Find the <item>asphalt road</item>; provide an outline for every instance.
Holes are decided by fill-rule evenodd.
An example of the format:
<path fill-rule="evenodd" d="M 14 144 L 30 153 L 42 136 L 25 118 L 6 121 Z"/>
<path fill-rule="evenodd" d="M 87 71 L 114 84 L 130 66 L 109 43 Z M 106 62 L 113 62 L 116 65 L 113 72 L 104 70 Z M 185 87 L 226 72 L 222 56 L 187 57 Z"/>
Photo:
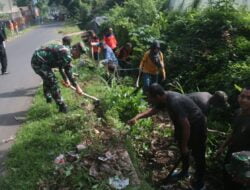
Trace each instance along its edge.
<path fill-rule="evenodd" d="M 31 67 L 31 62 L 30 64 L 31 57 L 35 49 L 39 48 L 43 44 L 47 43 L 49 41 L 57 39 L 60 40 L 61 36 L 58 34 L 58 30 L 61 26 L 61 24 L 51 24 L 49 25 L 43 25 L 19 36 L 15 39 L 13 39 L 8 42 L 6 47 L 8 59 L 8 69 L 9 74 L 5 75 L 0 75 L 0 174 L 2 174 L 4 167 L 4 160 L 6 156 L 7 150 L 12 146 L 13 141 L 5 142 L 4 141 L 15 135 L 22 121 L 22 120 L 31 104 L 33 96 L 35 93 L 37 88 L 41 82 L 41 80 L 38 75 L 35 74 Z"/>

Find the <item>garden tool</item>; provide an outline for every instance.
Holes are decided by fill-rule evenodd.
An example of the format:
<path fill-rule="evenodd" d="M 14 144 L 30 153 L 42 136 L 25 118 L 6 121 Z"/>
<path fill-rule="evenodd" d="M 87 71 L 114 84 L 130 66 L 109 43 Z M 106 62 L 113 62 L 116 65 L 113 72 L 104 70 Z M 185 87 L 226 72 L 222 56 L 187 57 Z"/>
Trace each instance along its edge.
<path fill-rule="evenodd" d="M 78 94 L 84 96 L 85 96 L 95 101 L 96 103 L 100 101 L 99 100 L 97 97 L 93 96 L 90 95 L 84 92 L 82 94 Z M 74 86 L 66 84 L 63 80 L 62 83 L 64 86 L 69 88 L 75 91 L 76 91 L 76 88 Z"/>
<path fill-rule="evenodd" d="M 139 68 L 139 72 L 137 80 L 135 86 L 136 87 L 134 91 L 129 95 L 133 95 L 138 93 L 137 92 L 143 87 L 139 85 L 140 79 L 142 74 L 142 70 L 140 69 Z"/>
<path fill-rule="evenodd" d="M 142 73 L 142 70 L 140 68 L 138 78 L 137 79 L 135 87 L 136 85 L 136 88 L 139 88 L 139 84 Z"/>

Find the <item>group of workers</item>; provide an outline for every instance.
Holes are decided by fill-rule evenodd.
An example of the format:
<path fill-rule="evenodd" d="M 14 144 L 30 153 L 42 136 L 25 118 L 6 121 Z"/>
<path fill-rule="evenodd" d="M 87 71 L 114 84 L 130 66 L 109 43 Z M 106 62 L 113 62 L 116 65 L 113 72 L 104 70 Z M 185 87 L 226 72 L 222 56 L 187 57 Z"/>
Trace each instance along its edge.
<path fill-rule="evenodd" d="M 163 87 L 159 84 L 159 74 L 161 74 L 162 80 L 166 80 L 166 75 L 162 52 L 160 50 L 160 46 L 159 42 L 153 42 L 149 50 L 145 53 L 139 66 L 140 74 L 142 74 L 143 88 L 149 102 L 152 107 L 128 121 L 128 124 L 133 125 L 140 119 L 149 117 L 163 110 L 167 111 L 169 116 L 173 123 L 175 134 L 175 138 L 178 143 L 181 154 L 182 166 L 182 170 L 172 174 L 171 178 L 177 180 L 182 179 L 189 176 L 189 163 L 190 155 L 193 156 L 195 163 L 195 172 L 194 179 L 191 183 L 193 190 L 205 190 L 206 188 L 204 180 L 206 167 L 205 163 L 205 159 L 207 132 L 207 114 L 211 106 L 228 106 L 226 92 L 218 91 L 212 95 L 207 92 L 197 92 L 189 94 L 182 94 L 171 91 L 165 91 Z M 83 43 L 80 42 L 72 46 L 70 37 L 63 37 L 63 45 L 49 45 L 36 50 L 32 58 L 32 67 L 37 74 L 43 79 L 43 85 L 44 95 L 48 103 L 55 101 L 58 106 L 60 112 L 67 112 L 67 106 L 61 97 L 56 78 L 52 68 L 59 68 L 61 74 L 65 85 L 74 87 L 77 93 L 81 95 L 83 92 L 73 76 L 71 60 L 78 58 L 85 52 Z M 244 88 L 238 98 L 240 109 L 234 123 L 235 127 L 231 135 L 218 151 L 216 155 L 220 155 L 228 145 L 229 149 L 226 158 L 226 165 L 231 162 L 233 153 L 237 152 L 250 150 L 250 94 L 250 88 Z M 112 29 L 110 29 L 101 42 L 93 31 L 89 33 L 90 38 L 82 37 L 83 41 L 89 44 L 94 59 L 99 60 L 100 53 L 104 54 L 102 62 L 105 65 L 115 65 L 115 67 L 123 64 L 126 65 L 127 60 L 132 51 L 132 46 L 129 42 L 117 51 L 117 42 L 113 33 Z M 225 190 L 237 190 L 244 187 L 250 182 L 242 181 L 225 171 Z"/>

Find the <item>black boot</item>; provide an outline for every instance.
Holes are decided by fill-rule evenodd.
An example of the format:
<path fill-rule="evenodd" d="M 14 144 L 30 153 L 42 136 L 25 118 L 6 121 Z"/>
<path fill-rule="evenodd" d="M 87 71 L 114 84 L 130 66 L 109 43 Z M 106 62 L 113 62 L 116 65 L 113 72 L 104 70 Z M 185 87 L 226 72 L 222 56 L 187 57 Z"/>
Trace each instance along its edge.
<path fill-rule="evenodd" d="M 50 97 L 46 97 L 46 102 L 48 103 L 52 103 L 52 98 Z"/>
<path fill-rule="evenodd" d="M 59 103 L 59 112 L 66 113 L 68 112 L 68 109 L 66 104 L 65 103 L 61 103 L 60 105 Z"/>

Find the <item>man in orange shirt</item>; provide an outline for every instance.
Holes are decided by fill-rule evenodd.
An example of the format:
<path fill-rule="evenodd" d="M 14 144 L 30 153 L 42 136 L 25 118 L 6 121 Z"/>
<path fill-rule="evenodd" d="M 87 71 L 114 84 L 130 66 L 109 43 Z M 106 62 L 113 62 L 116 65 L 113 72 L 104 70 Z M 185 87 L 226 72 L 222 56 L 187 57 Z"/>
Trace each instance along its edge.
<path fill-rule="evenodd" d="M 118 45 L 115 35 L 113 33 L 113 29 L 111 28 L 109 28 L 105 36 L 104 35 L 104 40 L 105 44 L 107 44 L 114 52 L 117 47 L 117 43 Z"/>
<path fill-rule="evenodd" d="M 165 80 L 166 78 L 166 74 L 164 64 L 163 55 L 161 51 L 160 50 L 160 43 L 156 41 L 154 42 L 153 42 L 149 50 L 145 53 L 143 58 L 140 64 L 140 71 L 142 72 L 143 84 L 143 91 L 146 92 L 149 86 L 153 83 L 157 83 L 158 81 L 159 73 L 163 74 L 162 75 L 162 79 Z"/>

